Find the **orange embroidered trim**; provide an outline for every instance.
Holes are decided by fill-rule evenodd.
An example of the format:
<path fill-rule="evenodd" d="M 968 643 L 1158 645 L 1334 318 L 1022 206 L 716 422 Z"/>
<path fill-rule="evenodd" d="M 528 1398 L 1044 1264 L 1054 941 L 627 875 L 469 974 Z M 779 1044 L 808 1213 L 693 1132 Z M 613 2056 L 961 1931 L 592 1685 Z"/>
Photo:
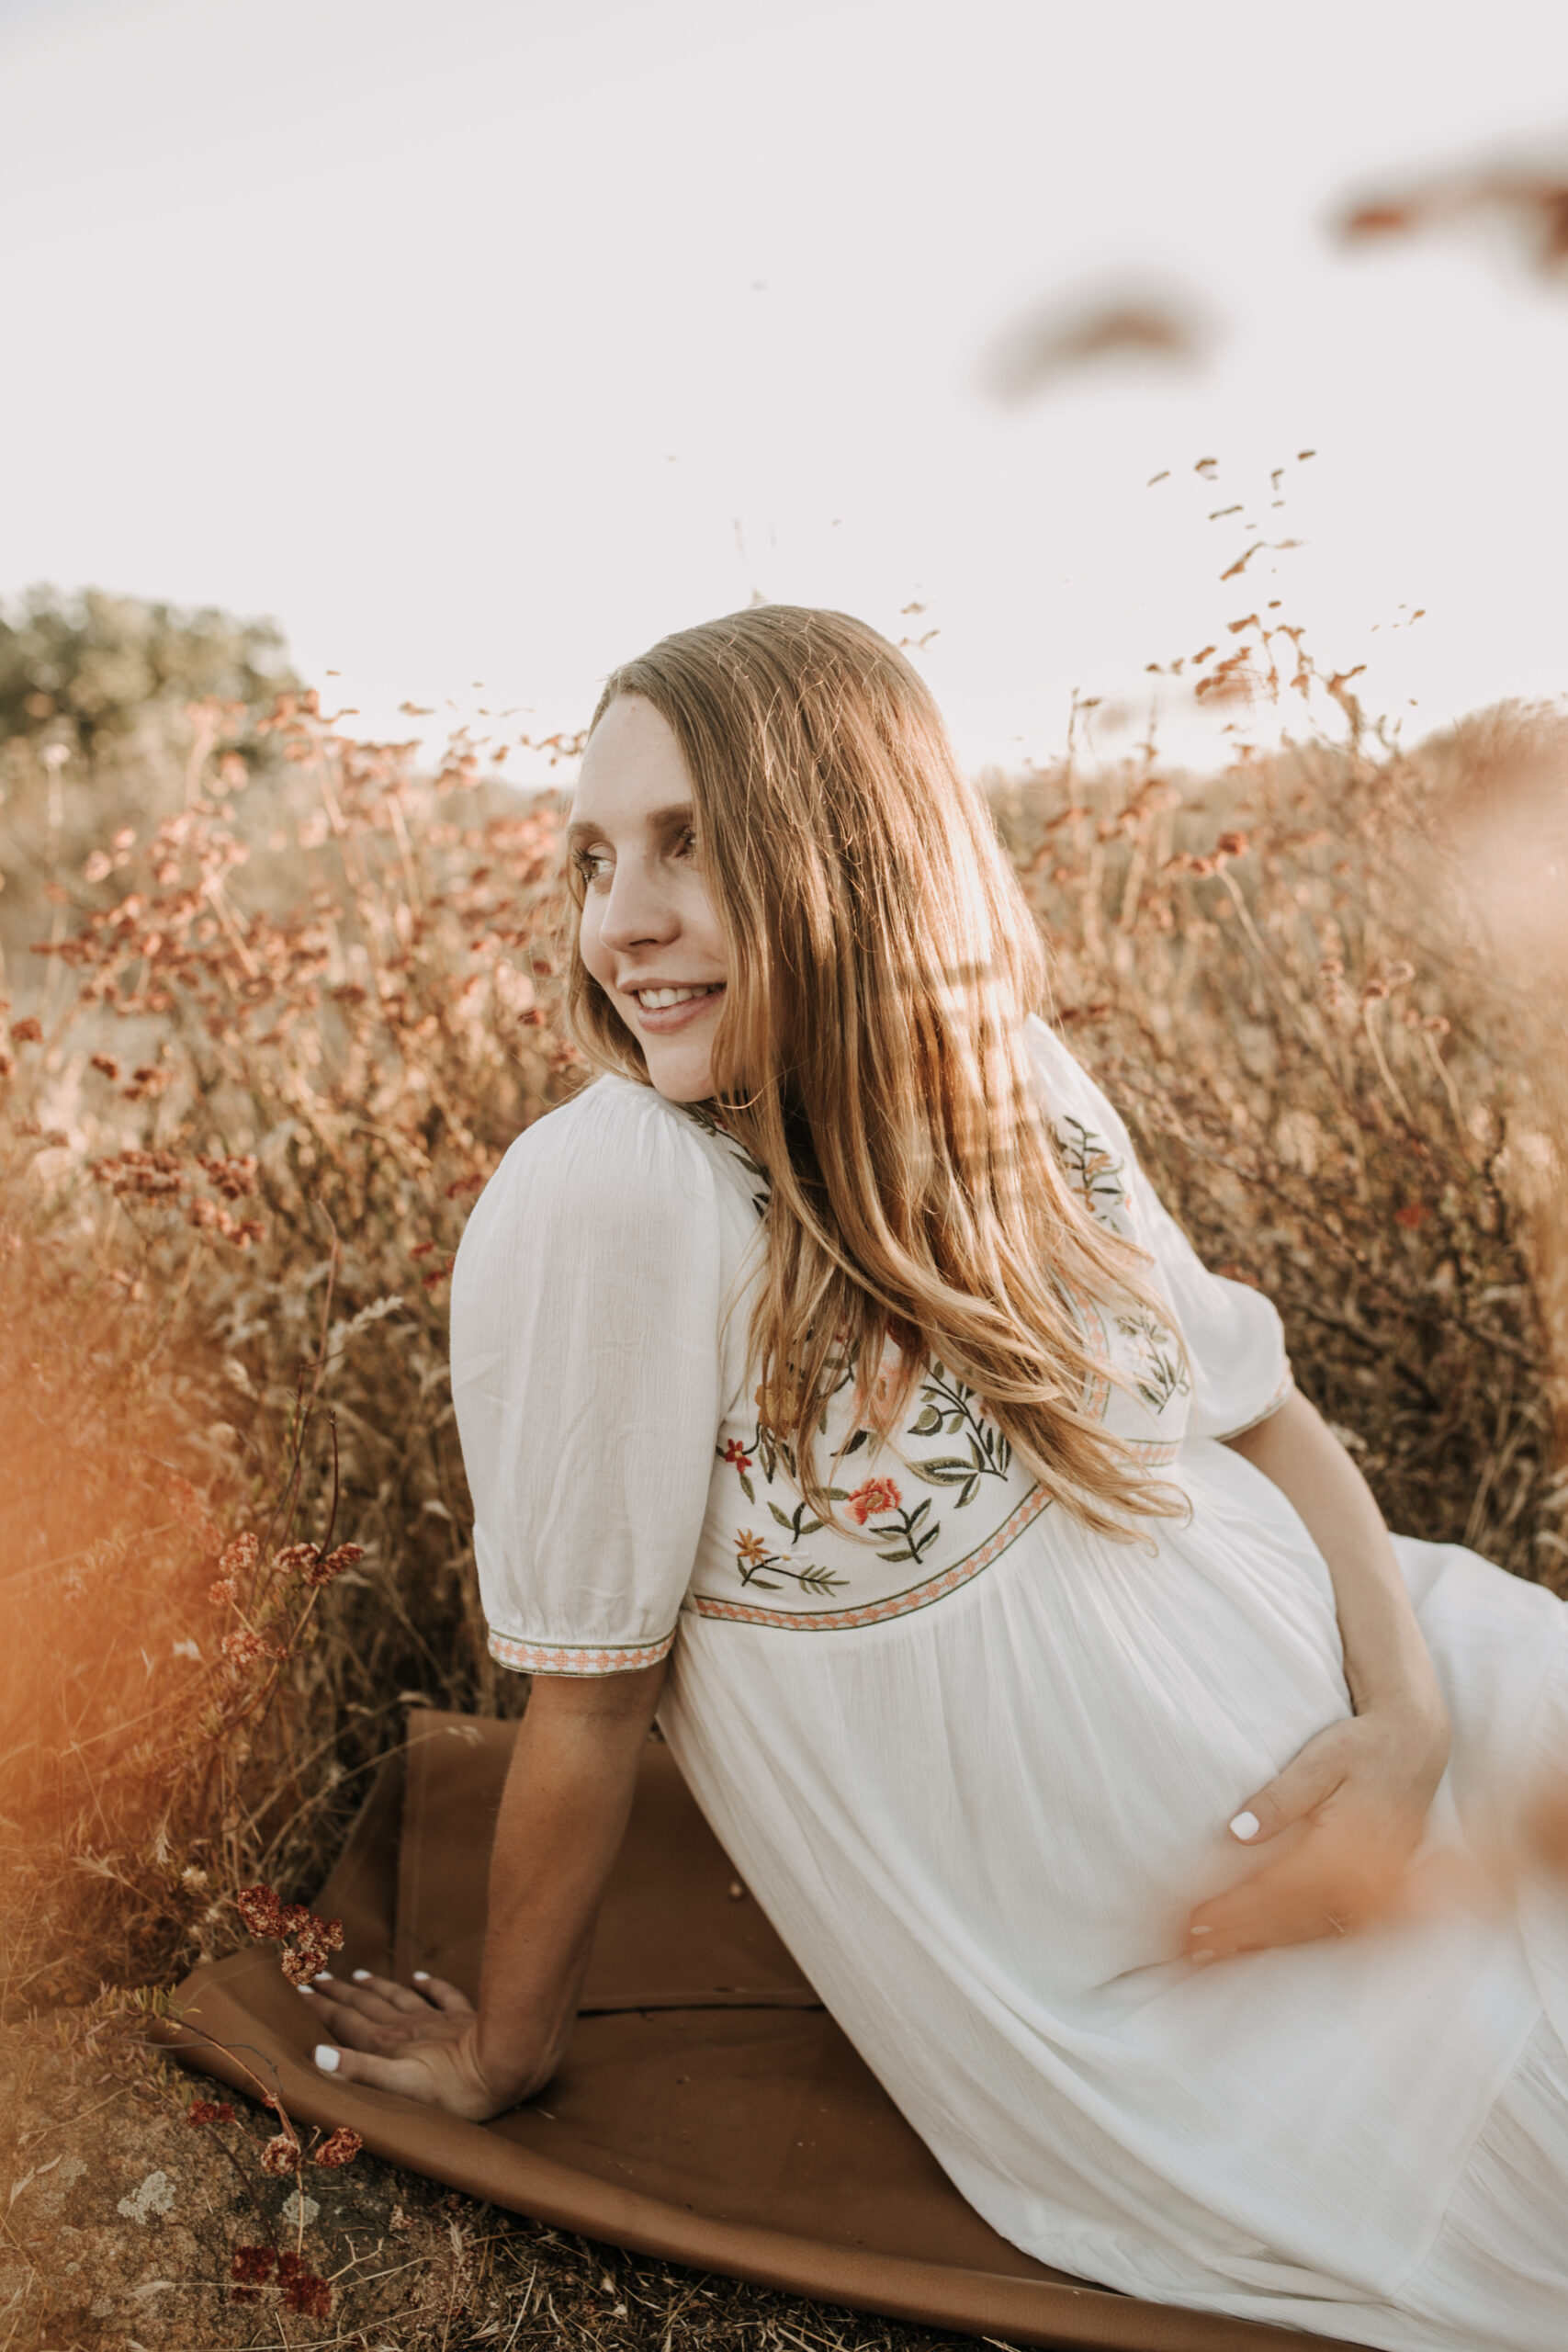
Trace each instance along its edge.
<path fill-rule="evenodd" d="M 534 1644 L 506 1635 L 491 1629 L 487 1641 L 490 1653 L 500 1664 L 520 1672 L 588 1677 L 638 1669 L 656 1664 L 669 1654 L 675 1638 L 675 1630 L 660 1641 L 638 1645 L 608 1645 L 597 1646 Z"/>
<path fill-rule="evenodd" d="M 873 1624 L 927 1606 L 969 1581 L 999 1556 L 1052 1499 L 1043 1487 L 1036 1485 L 991 1537 L 974 1553 L 932 1577 L 900 1593 L 861 1607 L 813 1612 L 790 1612 L 697 1594 L 691 1596 L 692 1607 L 704 1616 L 790 1630 L 809 1631 L 845 1630 Z"/>

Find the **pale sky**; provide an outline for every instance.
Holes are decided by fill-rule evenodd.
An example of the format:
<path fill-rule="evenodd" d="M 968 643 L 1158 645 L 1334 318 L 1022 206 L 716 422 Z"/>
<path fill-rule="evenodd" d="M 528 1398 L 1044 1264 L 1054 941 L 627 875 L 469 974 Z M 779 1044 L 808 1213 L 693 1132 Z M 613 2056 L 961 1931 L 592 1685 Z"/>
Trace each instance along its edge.
<path fill-rule="evenodd" d="M 334 670 L 372 730 L 404 729 L 399 702 L 530 709 L 533 731 L 582 725 L 604 672 L 664 632 L 763 596 L 851 609 L 893 636 L 937 631 L 918 656 L 971 766 L 1059 751 L 1072 694 L 1146 696 L 1145 664 L 1191 650 L 1271 595 L 1328 667 L 1368 662 L 1367 700 L 1417 731 L 1494 698 L 1567 691 L 1568 272 L 1549 285 L 1502 242 L 1455 234 L 1345 253 L 1325 228 L 1344 197 L 1468 159 L 1568 160 L 1568 9 L 1551 0 L 1440 10 L 1426 0 L 0 0 L 0 209 L 7 224 L 0 594 L 44 579 L 275 616 L 308 675 Z M 1106 364 L 1021 407 L 1000 406 L 981 379 L 995 337 L 1042 300 L 1144 283 L 1186 292 L 1216 324 L 1212 357 L 1192 370 Z M 1245 521 L 1303 543 L 1220 585 Z M 1196 745 L 1185 688 L 1167 688 L 1167 736 Z"/>

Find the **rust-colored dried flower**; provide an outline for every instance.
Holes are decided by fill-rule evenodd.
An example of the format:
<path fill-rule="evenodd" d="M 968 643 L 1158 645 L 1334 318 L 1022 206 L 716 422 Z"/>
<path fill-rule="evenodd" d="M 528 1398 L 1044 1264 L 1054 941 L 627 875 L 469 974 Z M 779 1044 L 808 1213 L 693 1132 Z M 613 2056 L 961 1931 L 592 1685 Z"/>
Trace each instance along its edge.
<path fill-rule="evenodd" d="M 281 1964 L 285 1975 L 295 1984 L 306 1984 L 325 1967 L 331 1955 L 343 1948 L 344 1935 L 341 1920 L 324 1921 L 307 1912 L 303 1906 L 295 1906 L 304 1917 L 292 1929 L 299 1949 L 282 1954 Z"/>
<path fill-rule="evenodd" d="M 364 1547 L 349 1542 L 336 1547 L 333 1552 L 318 1558 L 305 1567 L 304 1573 L 307 1583 L 314 1587 L 323 1587 L 365 1556 Z"/>
<path fill-rule="evenodd" d="M 185 2120 L 190 2128 L 201 2128 L 216 2123 L 226 2123 L 233 2120 L 234 2111 L 231 2104 L 199 2098 L 194 2100 L 186 2112 Z"/>
<path fill-rule="evenodd" d="M 198 1157 L 197 1164 L 226 1200 L 233 1201 L 256 1190 L 258 1162 L 254 1154 L 240 1156 Z"/>
<path fill-rule="evenodd" d="M 219 1555 L 218 1566 L 222 1575 L 235 1577 L 248 1573 L 254 1568 L 259 1554 L 258 1538 L 252 1532 L 246 1532 L 232 1540 Z"/>
<path fill-rule="evenodd" d="M 268 2280 L 276 2267 L 278 2258 L 276 2248 L 269 2245 L 242 2245 L 234 2249 L 230 2262 L 230 2278 L 238 2285 L 254 2289 Z"/>
<path fill-rule="evenodd" d="M 364 2144 L 362 2136 L 350 2127 L 339 2126 L 314 2152 L 312 2162 L 321 2167 L 334 2169 L 343 2167 L 352 2162 L 361 2151 Z"/>
<path fill-rule="evenodd" d="M 120 1075 L 119 1064 L 107 1054 L 98 1053 L 91 1056 L 90 1066 L 111 1082 L 118 1082 Z"/>
<path fill-rule="evenodd" d="M 259 2159 L 262 2170 L 270 2177 L 286 2177 L 298 2173 L 301 2163 L 300 2143 L 289 2131 L 274 2135 L 263 2147 Z"/>
<path fill-rule="evenodd" d="M 309 2267 L 300 2256 L 290 2250 L 280 2255 L 277 2269 L 277 2278 L 283 2308 L 303 2316 L 323 2318 L 330 2315 L 332 2298 L 331 2283 Z"/>
<path fill-rule="evenodd" d="M 233 1577 L 220 1577 L 212 1582 L 208 1590 L 208 1600 L 215 1606 L 236 1602 L 238 1595 L 238 1587 Z"/>
<path fill-rule="evenodd" d="M 237 1668 L 251 1666 L 265 1658 L 275 1658 L 280 1655 L 254 1629 L 245 1626 L 223 1637 L 220 1646 L 225 1657 Z"/>
<path fill-rule="evenodd" d="M 259 1939 L 280 1939 L 287 1932 L 283 1918 L 283 1906 L 275 1891 L 264 1883 L 240 1890 L 235 1898 L 236 1907 L 248 1931 Z"/>
<path fill-rule="evenodd" d="M 41 1042 L 43 1034 L 40 1023 L 36 1018 L 28 1016 L 11 1023 L 10 1034 L 13 1043 L 17 1045 Z"/>

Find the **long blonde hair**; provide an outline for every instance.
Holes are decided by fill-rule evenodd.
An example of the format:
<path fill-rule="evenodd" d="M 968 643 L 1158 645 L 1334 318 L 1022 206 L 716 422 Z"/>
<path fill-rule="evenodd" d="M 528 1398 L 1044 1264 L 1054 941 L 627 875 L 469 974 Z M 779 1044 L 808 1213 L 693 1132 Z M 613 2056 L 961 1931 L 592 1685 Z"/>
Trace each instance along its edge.
<path fill-rule="evenodd" d="M 1180 1512 L 1180 1498 L 1155 1485 L 1085 1399 L 1107 1368 L 1087 1345 L 1074 1295 L 1148 1304 L 1142 1251 L 1096 1222 L 1068 1188 L 1032 1089 L 1021 1023 L 1045 994 L 1045 957 L 1039 933 L 982 805 L 962 775 L 930 690 L 900 652 L 867 625 L 839 612 L 773 604 L 679 631 L 610 674 L 592 723 L 621 695 L 642 695 L 671 726 L 688 769 L 705 878 L 728 945 L 729 979 L 715 1037 L 713 1113 L 766 1171 L 765 1254 L 749 1334 L 762 1419 L 784 1451 L 811 1510 L 832 1516 L 812 1440 L 851 1364 L 863 1416 L 889 1339 L 904 1358 L 871 1424 L 884 1435 L 900 1427 L 914 1384 L 931 1358 L 968 1382 L 1024 1464 L 1089 1529 L 1124 1538 L 1130 1519 Z M 649 1083 L 643 1049 L 582 964 L 574 932 L 569 1001 L 573 1033 L 592 1065 Z"/>

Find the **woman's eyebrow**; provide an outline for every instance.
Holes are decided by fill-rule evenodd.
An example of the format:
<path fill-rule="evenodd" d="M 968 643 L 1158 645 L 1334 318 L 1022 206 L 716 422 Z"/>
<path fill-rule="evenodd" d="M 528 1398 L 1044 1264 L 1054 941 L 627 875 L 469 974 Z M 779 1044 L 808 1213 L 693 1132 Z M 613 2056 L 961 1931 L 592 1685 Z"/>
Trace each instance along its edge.
<path fill-rule="evenodd" d="M 693 813 L 691 802 L 671 805 L 651 812 L 646 821 L 654 831 L 666 832 L 691 823 Z M 569 843 L 577 844 L 590 839 L 603 836 L 606 828 L 590 820 L 576 820 L 568 828 Z"/>

